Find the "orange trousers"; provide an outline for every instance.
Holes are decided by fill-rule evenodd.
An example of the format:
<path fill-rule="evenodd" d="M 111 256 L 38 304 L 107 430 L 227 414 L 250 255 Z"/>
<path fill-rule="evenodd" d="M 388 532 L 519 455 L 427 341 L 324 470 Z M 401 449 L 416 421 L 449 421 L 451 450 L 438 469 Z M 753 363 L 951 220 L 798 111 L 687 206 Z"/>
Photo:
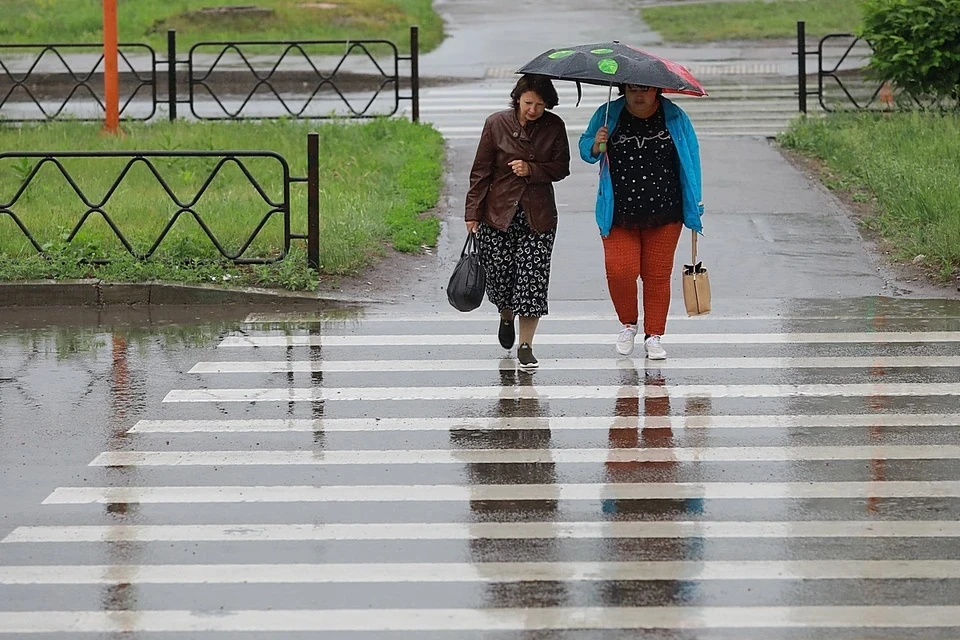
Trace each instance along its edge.
<path fill-rule="evenodd" d="M 671 279 L 676 251 L 683 224 L 678 222 L 654 228 L 630 229 L 613 226 L 608 236 L 603 239 L 606 274 L 610 295 L 620 321 L 624 324 L 637 324 L 639 316 L 638 301 L 638 277 L 642 283 L 643 295 L 643 329 L 645 334 L 663 336 L 671 298 Z"/>

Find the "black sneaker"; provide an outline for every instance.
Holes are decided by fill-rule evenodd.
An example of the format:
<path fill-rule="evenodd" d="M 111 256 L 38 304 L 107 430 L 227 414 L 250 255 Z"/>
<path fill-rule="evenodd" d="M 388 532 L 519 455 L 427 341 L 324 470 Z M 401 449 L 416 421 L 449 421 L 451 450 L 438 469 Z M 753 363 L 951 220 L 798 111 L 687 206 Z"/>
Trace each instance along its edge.
<path fill-rule="evenodd" d="M 507 320 L 502 318 L 501 317 L 498 334 L 499 342 L 504 349 L 509 350 L 514 346 L 515 336 L 514 319 Z"/>
<path fill-rule="evenodd" d="M 521 343 L 518 349 L 517 356 L 520 367 L 524 369 L 533 369 L 538 368 L 539 364 L 533 353 L 532 347 L 526 343 Z"/>

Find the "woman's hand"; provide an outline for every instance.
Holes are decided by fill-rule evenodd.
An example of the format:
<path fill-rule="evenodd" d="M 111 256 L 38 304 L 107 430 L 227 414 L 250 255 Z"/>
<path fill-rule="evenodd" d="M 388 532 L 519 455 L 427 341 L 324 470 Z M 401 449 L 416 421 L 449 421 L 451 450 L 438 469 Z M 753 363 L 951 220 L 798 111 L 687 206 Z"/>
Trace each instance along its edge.
<path fill-rule="evenodd" d="M 507 164 L 513 171 L 516 176 L 522 177 L 526 177 L 530 175 L 530 170 L 529 166 L 527 162 L 522 160 L 514 160 Z"/>
<path fill-rule="evenodd" d="M 602 126 L 596 133 L 592 150 L 593 155 L 599 155 L 601 149 L 601 145 L 605 145 L 608 141 L 608 126 Z"/>
<path fill-rule="evenodd" d="M 466 226 L 468 233 L 476 233 L 479 223 L 478 221 L 466 221 Z"/>

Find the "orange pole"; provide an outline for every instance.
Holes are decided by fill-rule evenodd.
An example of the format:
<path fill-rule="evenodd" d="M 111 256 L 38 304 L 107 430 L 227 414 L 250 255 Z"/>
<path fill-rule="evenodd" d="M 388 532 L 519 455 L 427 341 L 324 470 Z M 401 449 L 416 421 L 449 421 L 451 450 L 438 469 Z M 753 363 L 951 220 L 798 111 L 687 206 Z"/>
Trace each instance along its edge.
<path fill-rule="evenodd" d="M 104 88 L 106 116 L 104 131 L 111 134 L 119 134 L 119 89 L 118 66 L 118 37 L 117 0 L 103 0 L 104 75 Z"/>

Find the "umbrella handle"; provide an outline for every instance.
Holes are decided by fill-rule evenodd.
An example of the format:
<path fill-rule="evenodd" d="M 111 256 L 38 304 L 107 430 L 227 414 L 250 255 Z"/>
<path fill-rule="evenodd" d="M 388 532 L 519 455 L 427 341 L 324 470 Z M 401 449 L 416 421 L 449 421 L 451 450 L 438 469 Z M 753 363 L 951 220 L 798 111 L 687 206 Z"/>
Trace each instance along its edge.
<path fill-rule="evenodd" d="M 609 86 L 608 94 L 608 98 L 606 106 L 606 110 L 604 123 L 604 127 L 608 126 L 610 103 L 612 99 L 612 91 L 613 83 L 611 82 Z M 607 147 L 606 141 L 597 145 L 601 153 L 605 152 Z"/>

